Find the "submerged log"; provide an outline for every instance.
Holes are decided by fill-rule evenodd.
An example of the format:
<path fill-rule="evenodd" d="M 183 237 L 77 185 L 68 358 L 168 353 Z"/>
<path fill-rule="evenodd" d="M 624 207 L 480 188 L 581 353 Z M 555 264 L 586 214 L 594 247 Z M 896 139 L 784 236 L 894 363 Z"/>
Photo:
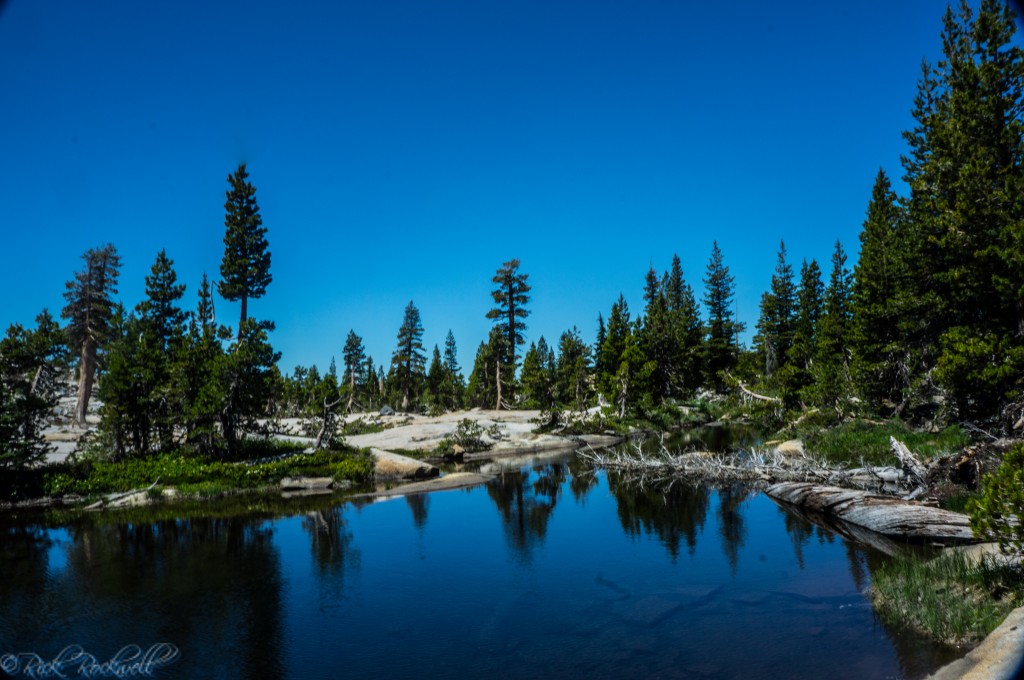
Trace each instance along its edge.
<path fill-rule="evenodd" d="M 975 542 L 968 517 L 962 514 L 888 496 L 862 491 L 797 482 L 786 482 L 768 486 L 766 494 L 775 500 L 789 503 L 808 511 L 818 513 L 869 529 L 885 536 L 913 540 L 946 543 L 960 543 Z"/>

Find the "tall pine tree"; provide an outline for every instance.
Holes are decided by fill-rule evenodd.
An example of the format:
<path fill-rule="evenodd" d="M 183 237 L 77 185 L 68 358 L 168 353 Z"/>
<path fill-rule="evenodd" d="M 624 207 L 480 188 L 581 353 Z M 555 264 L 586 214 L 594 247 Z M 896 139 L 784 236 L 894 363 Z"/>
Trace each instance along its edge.
<path fill-rule="evenodd" d="M 266 236 L 267 230 L 263 225 L 253 186 L 249 181 L 246 166 L 243 162 L 232 175 L 227 176 L 230 187 L 226 193 L 224 251 L 220 268 L 222 279 L 218 285 L 218 293 L 227 300 L 240 301 L 241 305 L 238 338 L 242 337 L 241 325 L 248 317 L 248 299 L 262 297 L 272 280 L 270 271 L 271 257 Z"/>

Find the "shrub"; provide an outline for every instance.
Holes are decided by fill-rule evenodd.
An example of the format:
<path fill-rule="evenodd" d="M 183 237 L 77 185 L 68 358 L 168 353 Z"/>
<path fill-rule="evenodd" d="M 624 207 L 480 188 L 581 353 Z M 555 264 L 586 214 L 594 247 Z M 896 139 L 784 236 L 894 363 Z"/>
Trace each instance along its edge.
<path fill-rule="evenodd" d="M 446 436 L 437 447 L 437 454 L 448 457 L 456 455 L 455 447 L 459 446 L 464 453 L 488 450 L 494 445 L 483 438 L 485 431 L 479 423 L 469 418 L 463 418 L 458 424 L 455 432 Z M 495 425 L 492 430 L 498 426 Z"/>
<path fill-rule="evenodd" d="M 1004 554 L 1024 557 L 1024 443 L 1009 451 L 998 469 L 984 479 L 982 496 L 969 504 L 969 509 L 975 534 L 983 538 L 996 541 Z"/>

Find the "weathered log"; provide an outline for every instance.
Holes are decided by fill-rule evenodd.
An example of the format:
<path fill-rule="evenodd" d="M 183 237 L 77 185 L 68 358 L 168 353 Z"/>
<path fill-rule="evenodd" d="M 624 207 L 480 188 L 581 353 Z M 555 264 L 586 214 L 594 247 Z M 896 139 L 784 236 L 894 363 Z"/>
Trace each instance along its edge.
<path fill-rule="evenodd" d="M 909 449 L 906 445 L 893 437 L 890 437 L 890 443 L 891 447 L 904 469 L 909 474 L 914 477 L 919 485 L 926 485 L 927 469 L 921 462 Z"/>
<path fill-rule="evenodd" d="M 742 381 L 739 381 L 739 387 L 742 392 L 749 397 L 756 400 L 779 404 L 783 401 L 777 397 L 772 397 L 756 393 L 748 389 Z"/>
<path fill-rule="evenodd" d="M 868 492 L 797 482 L 785 482 L 769 486 L 765 492 L 771 498 L 872 530 L 885 536 L 941 543 L 964 543 L 976 541 L 970 527 L 969 519 L 966 515 L 888 496 Z"/>

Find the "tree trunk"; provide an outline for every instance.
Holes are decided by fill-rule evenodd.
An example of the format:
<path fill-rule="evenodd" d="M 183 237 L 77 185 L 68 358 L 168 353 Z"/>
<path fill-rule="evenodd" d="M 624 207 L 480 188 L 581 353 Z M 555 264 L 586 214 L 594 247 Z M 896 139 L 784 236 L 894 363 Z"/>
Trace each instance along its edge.
<path fill-rule="evenodd" d="M 349 382 L 350 389 L 346 409 L 346 413 L 352 413 L 355 389 L 355 371 L 353 368 L 350 372 L 350 384 Z"/>
<path fill-rule="evenodd" d="M 93 340 L 87 337 L 82 345 L 79 366 L 79 380 L 75 419 L 76 425 L 82 428 L 86 428 L 86 417 L 89 401 L 91 397 L 95 374 L 95 352 Z"/>
<path fill-rule="evenodd" d="M 241 297 L 241 313 L 240 320 L 237 338 L 240 343 L 242 336 L 242 326 L 247 317 L 247 296 L 244 292 Z"/>
<path fill-rule="evenodd" d="M 499 358 L 496 362 L 496 391 L 497 397 L 495 410 L 501 410 L 502 398 L 502 390 L 500 366 L 501 362 Z"/>
<path fill-rule="evenodd" d="M 41 365 L 37 367 L 37 368 L 30 387 L 29 394 L 31 396 L 35 395 L 37 391 L 38 387 L 43 371 L 44 367 Z"/>

